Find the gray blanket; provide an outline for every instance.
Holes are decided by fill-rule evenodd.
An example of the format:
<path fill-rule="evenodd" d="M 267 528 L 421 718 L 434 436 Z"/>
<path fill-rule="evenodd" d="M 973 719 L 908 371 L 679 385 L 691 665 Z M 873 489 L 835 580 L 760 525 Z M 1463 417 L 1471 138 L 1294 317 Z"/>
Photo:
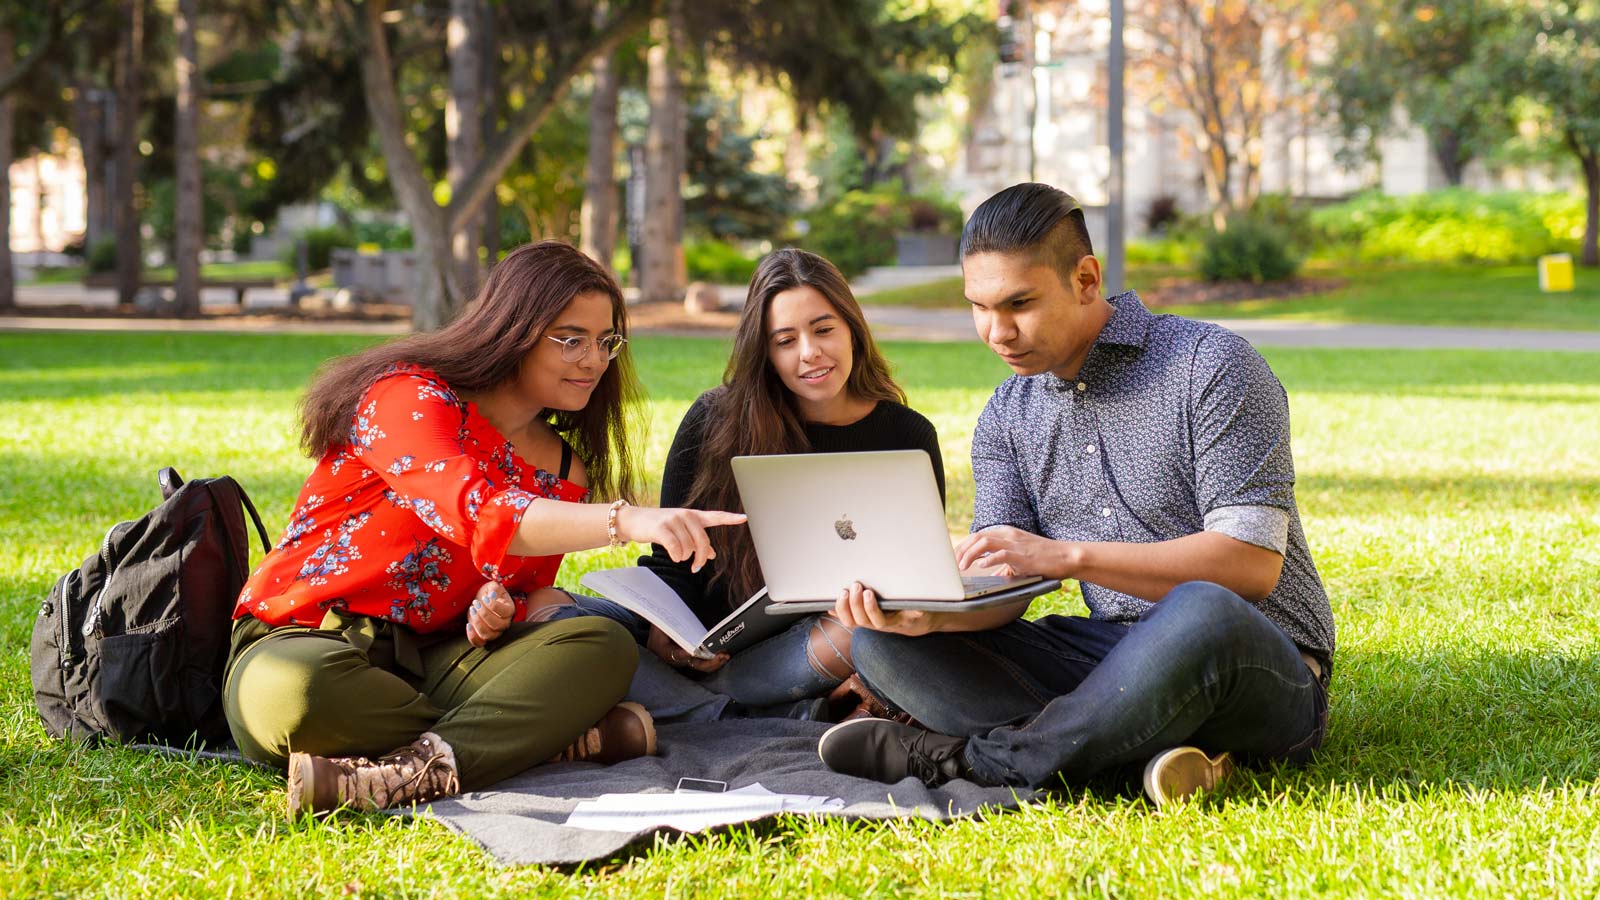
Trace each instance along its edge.
<path fill-rule="evenodd" d="M 1033 793 L 1005 788 L 986 788 L 960 780 L 932 790 L 911 779 L 892 786 L 830 772 L 819 762 L 815 747 L 827 724 L 779 719 L 753 719 L 659 727 L 659 755 L 607 767 L 584 762 L 540 766 L 487 790 L 432 804 L 431 815 L 486 849 L 501 865 L 566 864 L 606 858 L 668 829 L 620 832 L 571 828 L 562 824 L 580 801 L 608 793 L 673 790 L 681 776 L 726 781 L 730 790 L 758 782 L 774 792 L 833 796 L 845 801 L 845 809 L 827 814 L 852 819 L 915 817 L 939 821 L 970 815 L 982 809 L 1009 809 L 1030 798 Z"/>

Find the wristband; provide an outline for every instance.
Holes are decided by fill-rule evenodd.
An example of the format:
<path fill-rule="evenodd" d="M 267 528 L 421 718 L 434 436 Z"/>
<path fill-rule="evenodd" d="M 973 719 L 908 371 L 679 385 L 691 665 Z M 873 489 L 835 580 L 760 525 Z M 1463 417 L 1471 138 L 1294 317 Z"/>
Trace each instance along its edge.
<path fill-rule="evenodd" d="M 606 527 L 609 547 L 619 547 L 623 542 L 618 535 L 617 526 L 618 511 L 624 506 L 630 505 L 625 498 L 619 498 L 610 504 L 607 512 Z"/>

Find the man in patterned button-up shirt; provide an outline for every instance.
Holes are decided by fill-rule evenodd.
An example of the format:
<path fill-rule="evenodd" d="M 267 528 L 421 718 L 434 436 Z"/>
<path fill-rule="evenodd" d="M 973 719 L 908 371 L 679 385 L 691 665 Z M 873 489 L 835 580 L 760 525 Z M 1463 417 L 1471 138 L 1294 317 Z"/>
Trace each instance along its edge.
<path fill-rule="evenodd" d="M 972 457 L 977 491 L 973 532 L 956 550 L 964 570 L 1078 580 L 1091 617 L 1051 616 L 1024 622 L 1025 603 L 975 613 L 883 613 L 872 592 L 858 585 L 841 596 L 835 613 L 855 631 L 851 654 L 865 686 L 933 731 L 889 720 L 855 720 L 829 730 L 818 751 L 832 768 L 889 781 L 912 775 L 934 784 L 958 776 L 985 783 L 1039 786 L 1059 774 L 1077 781 L 1109 768 L 1145 763 L 1144 788 L 1158 804 L 1214 785 L 1231 767 L 1231 755 L 1300 760 L 1322 742 L 1335 633 L 1330 606 L 1309 552 L 1296 509 L 1286 394 L 1264 360 L 1242 338 L 1214 325 L 1149 312 L 1132 291 L 1106 298 L 1077 201 L 1047 185 L 1023 184 L 993 196 L 975 211 L 962 237 L 963 278 L 978 334 L 1016 373 L 997 389 L 974 429 Z"/>

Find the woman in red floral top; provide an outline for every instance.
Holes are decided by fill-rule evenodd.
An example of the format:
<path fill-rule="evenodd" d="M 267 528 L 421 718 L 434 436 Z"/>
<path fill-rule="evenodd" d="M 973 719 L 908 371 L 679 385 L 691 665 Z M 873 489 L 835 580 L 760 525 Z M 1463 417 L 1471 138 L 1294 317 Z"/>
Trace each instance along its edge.
<path fill-rule="evenodd" d="M 653 724 L 637 704 L 620 704 L 638 660 L 632 639 L 620 626 L 596 617 L 541 623 L 538 611 L 568 598 L 552 586 L 563 553 L 628 541 L 657 542 L 698 568 L 712 554 L 705 528 L 744 521 L 734 514 L 629 506 L 633 475 L 624 421 L 634 393 L 621 292 L 607 271 L 567 244 L 549 241 L 517 248 L 493 269 L 481 294 L 453 324 L 341 359 L 319 374 L 302 404 L 303 445 L 319 462 L 302 489 L 283 537 L 244 586 L 239 599 L 224 700 L 232 733 L 247 757 L 288 766 L 290 814 L 413 803 L 484 787 L 552 758 L 613 761 L 654 751 Z M 585 503 L 593 495 L 618 498 L 608 505 Z"/>

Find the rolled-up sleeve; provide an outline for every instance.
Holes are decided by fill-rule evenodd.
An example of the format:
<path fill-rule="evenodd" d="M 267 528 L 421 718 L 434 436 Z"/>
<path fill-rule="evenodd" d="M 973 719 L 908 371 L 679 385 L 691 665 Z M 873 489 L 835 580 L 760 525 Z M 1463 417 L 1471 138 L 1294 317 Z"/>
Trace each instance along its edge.
<path fill-rule="evenodd" d="M 1286 551 L 1290 514 L 1294 507 L 1294 470 L 1290 447 L 1289 411 L 1286 393 L 1260 354 L 1242 338 L 1224 331 L 1203 340 L 1196 350 L 1190 396 L 1196 496 L 1206 529 L 1281 553 Z"/>
<path fill-rule="evenodd" d="M 1012 447 L 1001 395 L 998 390 L 981 413 L 973 433 L 971 457 L 975 486 L 974 532 L 1000 525 L 1008 525 L 1036 534 L 1040 533 L 1036 512 L 1028 491 L 1022 479 L 1018 461 Z"/>
<path fill-rule="evenodd" d="M 439 381 L 403 373 L 378 380 L 361 399 L 348 438 L 354 456 L 386 482 L 385 496 L 392 504 L 411 510 L 427 527 L 446 540 L 467 548 L 476 569 L 488 580 L 512 578 L 525 560 L 508 552 L 526 509 L 541 494 L 514 486 L 495 483 L 488 466 L 467 453 L 464 409 L 454 394 Z"/>
<path fill-rule="evenodd" d="M 1205 515 L 1203 528 L 1207 531 L 1222 533 L 1243 542 L 1274 551 L 1281 555 L 1287 552 L 1290 517 L 1286 511 L 1274 507 L 1260 506 L 1226 506 L 1214 509 Z"/>

